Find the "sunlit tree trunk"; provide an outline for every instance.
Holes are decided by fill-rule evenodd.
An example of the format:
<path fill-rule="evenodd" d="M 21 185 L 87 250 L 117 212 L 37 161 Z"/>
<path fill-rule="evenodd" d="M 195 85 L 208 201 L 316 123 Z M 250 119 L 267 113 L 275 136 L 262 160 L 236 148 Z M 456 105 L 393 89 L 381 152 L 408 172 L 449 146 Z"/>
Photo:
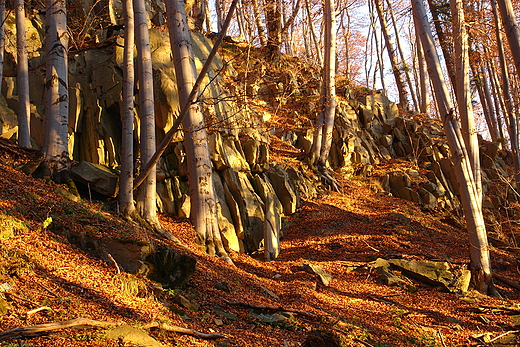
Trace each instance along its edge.
<path fill-rule="evenodd" d="M 475 183 L 476 195 L 479 203 L 482 199 L 481 169 L 480 166 L 479 145 L 473 110 L 470 86 L 470 75 L 469 60 L 468 37 L 462 0 L 450 0 L 452 16 L 452 26 L 454 42 L 455 64 L 455 79 L 456 83 L 454 87 L 456 93 L 459 112 L 461 120 L 462 130 L 464 141 L 471 165 Z"/>
<path fill-rule="evenodd" d="M 401 70 L 401 66 L 395 51 L 393 40 L 390 33 L 386 19 L 385 12 L 383 5 L 382 0 L 373 0 L 379 19 L 382 31 L 386 46 L 388 56 L 389 56 L 391 66 L 399 96 L 399 103 L 401 107 L 405 110 L 409 110 L 409 105 L 408 94 L 403 77 Z"/>
<path fill-rule="evenodd" d="M 139 78 L 139 106 L 140 130 L 140 157 L 143 164 L 149 161 L 155 152 L 156 148 L 155 129 L 155 118 L 153 88 L 153 75 L 151 54 L 145 4 L 143 0 L 134 0 L 133 4 L 134 8 L 135 32 Z M 140 188 L 138 203 L 138 207 L 143 218 L 155 228 L 158 228 L 159 224 L 156 212 L 156 171 L 155 165 Z"/>
<path fill-rule="evenodd" d="M 419 67 L 418 70 L 420 89 L 420 103 L 419 108 L 421 113 L 429 113 L 430 98 L 429 87 L 429 82 L 428 73 L 425 61 L 424 62 L 424 57 L 422 45 L 419 38 L 417 36 L 417 51 L 418 63 Z"/>
<path fill-rule="evenodd" d="M 401 42 L 399 30 L 397 25 L 397 21 L 390 0 L 387 0 L 387 10 L 390 14 L 395 35 L 397 47 L 402 64 L 401 69 L 403 70 L 413 103 L 413 109 L 417 110 L 419 102 L 416 94 L 417 94 L 415 89 L 412 83 L 412 79 L 410 73 L 410 69 L 405 62 L 405 57 Z"/>
<path fill-rule="evenodd" d="M 419 30 L 417 34 L 420 38 L 424 49 L 425 57 L 440 113 L 448 141 L 458 183 L 463 207 L 466 219 L 466 225 L 469 235 L 469 243 L 471 263 L 472 281 L 473 287 L 484 293 L 496 294 L 493 284 L 488 243 L 484 220 L 481 208 L 481 201 L 479 200 L 471 165 L 459 128 L 453 105 L 443 75 L 439 58 L 437 54 L 423 0 L 412 0 L 413 18 L 417 21 Z"/>
<path fill-rule="evenodd" d="M 5 23 L 6 17 L 5 0 L 0 0 L 0 85 L 1 87 L 3 76 L 4 61 L 5 49 Z"/>
<path fill-rule="evenodd" d="M 52 178 L 59 181 L 58 176 L 68 170 L 69 159 L 68 138 L 68 82 L 67 55 L 69 35 L 67 29 L 67 19 L 66 4 L 65 0 L 47 0 L 46 7 L 46 31 L 45 40 L 46 62 L 46 120 L 44 145 L 42 150 L 44 154 Z"/>
<path fill-rule="evenodd" d="M 330 150 L 332 141 L 332 133 L 334 122 L 337 103 L 336 96 L 335 80 L 336 72 L 336 14 L 334 0 L 325 0 L 324 9 L 324 24 L 325 30 L 324 45 L 325 49 L 324 56 L 323 76 L 322 99 L 322 110 L 318 116 L 315 135 L 310 159 L 311 163 L 315 164 L 319 171 L 325 184 L 335 191 L 339 191 L 340 187 L 336 181 L 332 176 L 326 165 Z"/>
<path fill-rule="evenodd" d="M 265 47 L 267 44 L 265 28 L 263 22 L 261 18 L 261 14 L 258 2 L 258 0 L 252 0 L 253 10 L 254 17 L 258 32 L 258 36 L 260 41 L 261 46 Z"/>
<path fill-rule="evenodd" d="M 271 0 L 264 3 L 265 11 L 265 17 L 267 29 L 267 46 L 271 52 L 276 53 L 280 51 L 282 40 L 282 15 L 281 0 Z"/>
<path fill-rule="evenodd" d="M 188 166 L 188 176 L 190 187 L 190 199 L 191 207 L 190 218 L 196 230 L 199 240 L 209 254 L 217 254 L 227 261 L 231 262 L 223 245 L 217 221 L 216 199 L 213 184 L 213 166 L 211 161 L 206 129 L 200 103 L 192 103 L 182 123 L 185 131 L 184 144 Z M 186 103 L 195 83 L 197 74 L 193 54 L 190 34 L 188 28 L 182 0 L 166 0 L 170 40 L 177 81 L 179 99 L 181 106 Z"/>
<path fill-rule="evenodd" d="M 25 9 L 23 0 L 15 0 L 16 29 L 17 35 L 17 74 L 18 96 L 19 105 L 18 116 L 18 142 L 20 146 L 27 147 L 31 147 L 30 138 L 30 110 L 29 87 L 28 60 L 28 56 L 26 40 Z"/>
<path fill-rule="evenodd" d="M 121 213 L 127 217 L 132 216 L 135 210 L 133 199 L 133 165 L 134 161 L 133 144 L 134 102 L 134 89 L 135 85 L 134 76 L 134 14 L 132 0 L 123 0 L 125 25 L 123 64 L 123 81 L 121 111 L 122 134 L 121 165 L 119 200 Z"/>
<path fill-rule="evenodd" d="M 323 59 L 321 51 L 321 47 L 318 40 L 318 36 L 315 29 L 310 6 L 310 2 L 309 0 L 305 0 L 307 19 L 312 40 L 314 44 L 315 50 L 315 55 L 317 62 L 319 66 L 322 66 Z"/>
<path fill-rule="evenodd" d="M 491 0 L 495 22 L 495 28 L 502 79 L 502 93 L 506 108 L 509 121 L 508 126 L 511 147 L 511 151 L 513 155 L 514 168 L 516 173 L 515 177 L 516 189 L 517 193 L 520 193 L 520 156 L 519 137 L 517 119 L 517 113 L 514 108 L 511 94 L 509 73 L 506 59 L 504 49 L 501 31 L 502 26 L 499 17 L 498 11 L 495 0 Z"/>

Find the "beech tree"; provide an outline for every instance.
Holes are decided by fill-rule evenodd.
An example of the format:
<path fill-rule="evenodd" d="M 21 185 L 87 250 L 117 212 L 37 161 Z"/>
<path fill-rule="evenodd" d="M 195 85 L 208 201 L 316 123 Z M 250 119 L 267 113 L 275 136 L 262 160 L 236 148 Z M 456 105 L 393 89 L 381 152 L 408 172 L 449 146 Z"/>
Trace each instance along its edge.
<path fill-rule="evenodd" d="M 497 295 L 493 285 L 488 243 L 484 219 L 482 212 L 482 205 L 476 185 L 475 178 L 464 140 L 460 130 L 454 107 L 443 76 L 440 60 L 437 54 L 423 0 L 412 0 L 412 8 L 414 20 L 417 21 L 417 34 L 420 38 L 424 50 L 425 58 L 435 94 L 438 107 L 448 141 L 457 179 L 466 221 L 466 226 L 469 234 L 470 266 L 473 287 L 484 293 Z M 461 44 L 457 40 L 454 44 Z"/>
<path fill-rule="evenodd" d="M 139 90 L 139 102 L 140 134 L 140 155 L 142 164 L 148 162 L 152 157 L 156 150 L 155 129 L 155 118 L 153 88 L 153 75 L 151 54 L 146 11 L 144 0 L 134 0 L 135 30 L 136 46 L 138 54 Z M 154 165 L 140 188 L 138 203 L 141 215 L 148 223 L 157 230 L 161 230 L 157 217 L 156 210 L 156 171 Z"/>
<path fill-rule="evenodd" d="M 335 114 L 337 104 L 335 83 L 336 71 L 336 13 L 334 0 L 325 0 L 324 7 L 324 17 L 325 34 L 324 45 L 325 49 L 324 56 L 323 75 L 321 105 L 322 110 L 318 114 L 315 132 L 309 160 L 311 164 L 315 165 L 319 171 L 325 184 L 329 186 L 332 190 L 339 191 L 340 187 L 327 168 L 326 164 L 329 154 L 332 142 L 332 132 L 334 124 Z"/>
<path fill-rule="evenodd" d="M 232 263 L 223 245 L 217 220 L 217 214 L 216 197 L 213 185 L 213 165 L 211 161 L 206 129 L 200 103 L 189 104 L 189 99 L 196 82 L 197 75 L 191 41 L 183 0 L 166 0 L 169 33 L 178 89 L 179 103 L 188 107 L 186 115 L 183 121 L 184 134 L 184 144 L 188 169 L 188 176 L 190 188 L 190 218 L 195 228 L 200 242 L 209 254 L 217 254 L 226 261 Z"/>
<path fill-rule="evenodd" d="M 68 172 L 70 159 L 69 160 L 68 137 L 68 68 L 67 57 L 69 34 L 67 28 L 67 13 L 65 0 L 47 0 L 46 5 L 46 30 L 45 41 L 46 63 L 46 99 L 45 136 L 43 150 L 44 156 L 52 178 L 56 181 L 61 181 L 60 174 Z"/>
<path fill-rule="evenodd" d="M 28 54 L 27 50 L 26 37 L 25 13 L 24 0 L 15 0 L 15 13 L 16 21 L 17 43 L 17 75 L 18 97 L 19 104 L 18 117 L 18 142 L 20 146 L 27 147 L 31 147 L 30 136 L 30 110 L 29 87 Z"/>
<path fill-rule="evenodd" d="M 520 73 L 520 31 L 514 11 L 510 0 L 497 0 L 499 7 L 501 16 L 513 58 L 517 73 Z M 517 189 L 519 192 L 520 182 L 520 169 L 519 149 L 518 128 L 516 124 L 516 118 L 514 115 L 510 115 L 510 134 L 513 153 L 515 160 L 514 159 L 516 173 L 515 174 L 515 178 Z"/>
<path fill-rule="evenodd" d="M 133 167 L 134 163 L 133 142 L 134 106 L 134 88 L 135 84 L 134 77 L 134 15 L 132 0 L 123 0 L 123 5 L 125 24 L 123 64 L 123 81 L 121 111 L 122 137 L 121 160 L 121 169 L 119 189 L 119 200 L 121 213 L 127 217 L 132 216 L 135 210 L 133 199 Z"/>

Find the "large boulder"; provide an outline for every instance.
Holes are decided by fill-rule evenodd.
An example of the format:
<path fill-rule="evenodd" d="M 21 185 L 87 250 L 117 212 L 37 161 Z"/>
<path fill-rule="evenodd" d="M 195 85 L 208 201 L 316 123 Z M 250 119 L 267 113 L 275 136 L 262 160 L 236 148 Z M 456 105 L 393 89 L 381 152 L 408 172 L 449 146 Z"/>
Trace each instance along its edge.
<path fill-rule="evenodd" d="M 74 180 L 89 186 L 93 190 L 109 197 L 115 197 L 118 192 L 118 185 L 119 177 L 118 172 L 105 166 L 82 161 L 79 165 L 72 168 L 71 173 Z"/>

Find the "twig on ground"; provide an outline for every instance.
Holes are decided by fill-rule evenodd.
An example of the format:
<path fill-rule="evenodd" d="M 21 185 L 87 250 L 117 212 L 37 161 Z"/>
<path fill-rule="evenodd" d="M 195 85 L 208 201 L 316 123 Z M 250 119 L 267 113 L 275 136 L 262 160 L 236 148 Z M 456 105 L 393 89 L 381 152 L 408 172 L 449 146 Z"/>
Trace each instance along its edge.
<path fill-rule="evenodd" d="M 108 258 L 110 259 L 116 268 L 117 270 L 117 274 L 120 274 L 121 272 L 120 268 L 118 264 L 111 254 L 109 253 L 107 253 Z"/>
<path fill-rule="evenodd" d="M 225 335 L 221 333 L 203 333 L 195 330 L 172 325 L 164 323 L 156 322 L 151 322 L 141 327 L 145 329 L 156 328 L 163 330 L 184 334 L 190 335 L 198 337 L 202 339 L 211 340 L 222 338 L 225 338 Z"/>
<path fill-rule="evenodd" d="M 26 312 L 26 316 L 29 317 L 34 314 L 41 311 L 47 310 L 52 311 L 52 308 L 51 308 L 47 306 L 44 306 L 37 308 Z"/>
<path fill-rule="evenodd" d="M 114 326 L 119 323 L 112 322 L 95 320 L 84 318 L 78 318 L 72 320 L 56 322 L 52 323 L 41 324 L 32 326 L 22 327 L 15 328 L 0 332 L 0 341 L 12 338 L 20 337 L 42 332 L 45 332 L 63 329 L 72 327 L 83 326 L 88 326 L 103 327 Z"/>
<path fill-rule="evenodd" d="M 283 311 L 295 313 L 303 315 L 310 317 L 317 317 L 317 315 L 310 312 L 296 309 L 289 308 L 285 308 L 281 306 L 267 305 L 262 305 L 250 304 L 242 302 L 233 302 L 225 300 L 224 300 L 226 304 L 230 305 L 239 306 L 243 306 L 248 308 L 252 308 L 268 310 Z"/>
<path fill-rule="evenodd" d="M 369 248 L 376 252 L 380 252 L 381 251 L 371 246 L 364 240 L 362 240 Z"/>
<path fill-rule="evenodd" d="M 444 341 L 444 339 L 441 331 L 439 330 L 437 330 L 437 332 L 439 336 L 441 343 L 443 347 L 447 347 Z"/>

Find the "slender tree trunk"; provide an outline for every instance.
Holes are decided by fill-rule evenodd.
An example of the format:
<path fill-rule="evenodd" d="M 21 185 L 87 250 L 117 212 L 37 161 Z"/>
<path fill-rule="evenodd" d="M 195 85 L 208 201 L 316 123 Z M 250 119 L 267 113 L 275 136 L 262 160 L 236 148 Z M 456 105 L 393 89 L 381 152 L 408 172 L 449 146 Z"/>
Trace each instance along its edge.
<path fill-rule="evenodd" d="M 496 142 L 498 137 L 498 130 L 496 124 L 497 123 L 491 120 L 494 119 L 494 115 L 491 115 L 491 112 L 493 112 L 493 108 L 489 104 L 486 94 L 484 90 L 482 72 L 478 70 L 478 67 L 472 66 L 473 74 L 475 77 L 476 83 L 475 83 L 479 97 L 482 107 L 484 116 L 489 133 L 493 142 Z"/>
<path fill-rule="evenodd" d="M 493 7 L 493 13 L 495 20 L 495 27 L 498 50 L 498 56 L 500 60 L 500 71 L 502 75 L 502 93 L 504 97 L 504 101 L 506 105 L 507 115 L 509 119 L 509 124 L 508 128 L 509 132 L 509 139 L 511 142 L 511 151 L 513 154 L 513 161 L 515 168 L 516 175 L 515 176 L 516 188 L 517 194 L 520 193 L 520 151 L 518 135 L 517 115 L 514 109 L 512 100 L 511 99 L 511 91 L 509 87 L 510 82 L 506 59 L 504 51 L 504 46 L 502 38 L 501 29 L 502 26 L 500 21 L 496 3 L 496 0 L 491 0 L 491 4 Z"/>
<path fill-rule="evenodd" d="M 389 30 L 383 6 L 382 0 L 373 0 L 379 19 L 383 35 L 385 42 L 387 53 L 390 60 L 391 66 L 399 96 L 399 102 L 401 107 L 405 110 L 409 110 L 408 92 L 407 92 L 404 80 L 401 71 L 401 67 L 394 47 L 394 43 Z"/>
<path fill-rule="evenodd" d="M 437 54 L 423 0 L 412 0 L 412 9 L 414 18 L 417 22 L 419 31 L 417 34 L 421 39 L 425 54 L 426 61 L 436 96 L 436 99 L 450 148 L 452 160 L 454 164 L 457 180 L 459 185 L 462 203 L 464 210 L 469 237 L 472 280 L 473 286 L 481 292 L 495 294 L 492 278 L 488 241 L 480 203 L 472 169 L 458 125 L 449 93 L 444 80 L 439 58 Z"/>
<path fill-rule="evenodd" d="M 400 38 L 399 31 L 397 26 L 397 22 L 390 0 L 387 0 L 387 10 L 390 14 L 395 35 L 396 39 L 397 49 L 402 62 L 401 67 L 404 72 L 406 78 L 406 82 L 408 86 L 413 103 L 413 109 L 417 111 L 418 103 L 418 99 L 415 90 L 414 86 L 412 84 L 412 80 L 410 74 L 410 70 L 405 62 L 406 61 Z"/>
<path fill-rule="evenodd" d="M 17 74 L 18 96 L 19 103 L 18 118 L 18 142 L 20 146 L 31 148 L 30 137 L 30 110 L 29 87 L 28 60 L 28 56 L 26 40 L 26 33 L 24 1 L 22 0 L 15 0 L 16 29 L 17 35 Z"/>
<path fill-rule="evenodd" d="M 3 76 L 4 63 L 5 47 L 5 23 L 6 17 L 5 0 L 0 0 L 0 85 L 1 87 Z"/>
<path fill-rule="evenodd" d="M 261 16 L 260 9 L 258 4 L 258 0 L 252 0 L 253 10 L 254 16 L 258 31 L 258 36 L 262 47 L 265 47 L 267 44 L 265 29 Z"/>
<path fill-rule="evenodd" d="M 217 20 L 217 27 L 219 32 L 221 31 L 223 22 L 223 7 L 222 0 L 215 0 L 215 9 Z"/>
<path fill-rule="evenodd" d="M 490 113 L 491 121 L 495 136 L 494 141 L 498 141 L 501 136 L 498 124 L 499 110 L 495 106 L 493 98 L 491 92 L 491 87 L 489 81 L 488 75 L 484 66 L 481 66 L 481 73 L 484 91 Z M 493 139 L 493 134 L 492 137 Z"/>
<path fill-rule="evenodd" d="M 153 75 L 151 54 L 145 4 L 144 0 L 134 0 L 135 32 L 139 78 L 139 110 L 140 126 L 141 130 L 140 135 L 140 154 L 142 164 L 147 163 L 152 157 L 156 150 L 155 127 L 154 97 L 153 92 Z M 155 165 L 140 188 L 138 206 L 140 210 L 141 216 L 155 228 L 159 230 L 159 224 L 156 212 L 156 170 Z"/>
<path fill-rule="evenodd" d="M 135 85 L 134 76 L 134 15 L 132 0 L 123 0 L 125 24 L 123 66 L 123 81 L 121 111 L 122 135 L 121 164 L 119 199 L 121 213 L 127 217 L 132 216 L 135 210 L 133 199 L 133 165 L 134 161 L 133 144 L 134 103 L 134 89 Z"/>
<path fill-rule="evenodd" d="M 504 114 L 506 111 L 504 105 L 502 101 L 500 90 L 494 66 L 492 66 L 492 61 L 488 61 L 487 68 L 487 74 L 491 83 L 491 88 L 492 98 L 496 112 L 496 119 L 499 137 L 501 142 L 504 142 L 505 138 L 503 123 L 503 120 L 500 114 Z"/>
<path fill-rule="evenodd" d="M 473 110 L 470 82 L 468 38 L 464 13 L 463 4 L 461 0 L 450 0 L 452 16 L 454 45 L 455 61 L 455 76 L 456 84 L 454 88 L 456 92 L 458 105 L 461 121 L 463 138 L 469 156 L 475 183 L 477 200 L 481 203 L 482 198 L 481 170 L 480 166 L 479 145 Z"/>
<path fill-rule="evenodd" d="M 420 113 L 429 113 L 430 98 L 429 87 L 429 82 L 428 73 L 424 57 L 423 49 L 419 37 L 417 37 L 417 53 L 419 69 L 418 69 L 420 89 L 421 94 L 420 103 Z"/>
<path fill-rule="evenodd" d="M 448 75 L 452 85 L 455 85 L 455 70 L 453 58 L 453 49 L 452 38 L 449 37 L 450 30 L 445 25 L 450 22 L 450 18 L 442 18 L 438 7 L 439 5 L 433 0 L 428 0 L 431 15 L 432 13 L 433 22 L 439 42 L 443 55 Z"/>
<path fill-rule="evenodd" d="M 311 163 L 315 164 L 320 172 L 323 180 L 325 184 L 335 191 L 340 191 L 340 186 L 328 170 L 326 165 L 332 142 L 332 132 L 334 124 L 335 114 L 337 104 L 335 83 L 336 69 L 336 13 L 334 0 L 325 0 L 324 7 L 324 24 L 325 30 L 324 45 L 325 49 L 324 56 L 322 98 L 322 109 L 317 120 L 317 125 L 310 159 Z"/>
<path fill-rule="evenodd" d="M 323 60 L 321 50 L 321 46 L 318 41 L 318 37 L 315 29 L 310 6 L 310 2 L 309 0 L 305 0 L 306 10 L 307 14 L 307 18 L 311 35 L 312 39 L 313 44 L 314 43 L 316 55 L 316 59 L 319 66 L 322 66 L 323 62 Z"/>
<path fill-rule="evenodd" d="M 183 125 L 185 131 L 184 142 L 189 175 L 191 211 L 190 217 L 197 233 L 199 240 L 210 254 L 216 253 L 227 261 L 231 262 L 223 245 L 217 221 L 216 199 L 214 191 L 212 173 L 213 166 L 211 161 L 206 129 L 200 103 L 195 103 L 190 106 Z M 181 106 L 186 103 L 195 84 L 197 75 L 191 43 L 191 39 L 188 28 L 182 0 L 166 0 L 168 19 L 168 25 L 178 88 L 179 99 Z"/>
<path fill-rule="evenodd" d="M 265 11 L 265 15 L 267 30 L 267 46 L 271 52 L 276 53 L 280 51 L 282 40 L 282 11 L 281 7 L 280 0 L 269 0 L 264 3 Z"/>
<path fill-rule="evenodd" d="M 57 181 L 61 181 L 60 175 L 68 171 L 69 167 L 68 130 L 68 71 L 67 56 L 69 35 L 67 29 L 67 19 L 66 4 L 65 0 L 47 0 L 46 7 L 46 32 L 45 39 L 46 61 L 46 115 L 45 136 L 44 145 L 42 150 L 50 171 L 51 177 Z"/>

